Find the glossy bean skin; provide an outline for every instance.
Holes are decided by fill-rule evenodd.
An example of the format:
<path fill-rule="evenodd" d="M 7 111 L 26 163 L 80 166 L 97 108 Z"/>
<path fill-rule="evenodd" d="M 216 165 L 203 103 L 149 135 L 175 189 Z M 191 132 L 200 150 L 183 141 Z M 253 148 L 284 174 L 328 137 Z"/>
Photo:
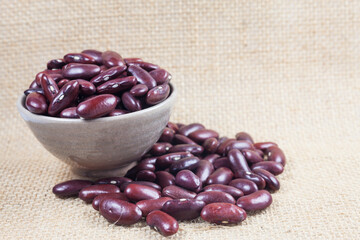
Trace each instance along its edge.
<path fill-rule="evenodd" d="M 127 182 L 128 183 L 133 181 L 129 178 L 123 177 L 108 177 L 106 178 L 101 178 L 95 181 L 94 184 L 112 184 L 118 186 L 119 188 L 122 184 Z"/>
<path fill-rule="evenodd" d="M 259 143 L 255 143 L 254 146 L 256 149 L 260 149 L 260 150 L 264 151 L 269 148 L 272 147 L 277 147 L 279 146 L 275 143 L 273 142 L 257 142 Z"/>
<path fill-rule="evenodd" d="M 73 81 L 77 81 L 79 84 L 79 93 L 82 95 L 87 96 L 92 95 L 96 92 L 96 88 L 95 85 L 88 81 L 82 79 L 78 79 Z"/>
<path fill-rule="evenodd" d="M 132 65 L 128 67 L 128 72 L 130 72 L 132 76 L 134 76 L 140 84 L 145 84 L 148 88 L 149 90 L 155 87 L 156 87 L 156 81 L 152 78 L 150 74 L 143 69 L 141 67 Z"/>
<path fill-rule="evenodd" d="M 127 198 L 131 201 L 135 202 L 143 200 L 153 199 L 157 199 L 161 197 L 161 195 L 160 191 L 159 191 L 154 188 L 148 186 L 137 184 L 131 183 L 125 188 L 124 192 Z"/>
<path fill-rule="evenodd" d="M 202 146 L 193 144 L 179 144 L 174 146 L 169 149 L 169 153 L 182 152 L 189 152 L 194 155 L 201 155 L 203 153 L 204 149 Z"/>
<path fill-rule="evenodd" d="M 223 168 L 219 168 L 212 173 L 208 178 L 206 182 L 207 185 L 216 184 L 220 184 L 227 185 L 232 179 L 234 175 L 231 170 L 225 167 L 221 167 Z"/>
<path fill-rule="evenodd" d="M 66 108 L 60 112 L 60 117 L 63 118 L 72 118 L 77 119 L 75 118 L 80 118 L 76 111 L 77 108 L 75 107 L 68 107 L 70 108 Z"/>
<path fill-rule="evenodd" d="M 132 96 L 129 92 L 126 92 L 122 94 L 122 99 L 121 97 L 124 107 L 131 112 L 140 111 L 142 108 L 140 100 Z"/>
<path fill-rule="evenodd" d="M 37 80 L 33 80 L 29 86 L 29 89 L 41 89 L 41 85 L 38 85 L 36 81 Z M 39 82 L 40 84 L 40 80 L 39 78 Z"/>
<path fill-rule="evenodd" d="M 83 188 L 79 193 L 79 198 L 88 203 L 92 202 L 95 197 L 101 194 L 112 193 L 120 193 L 120 189 L 116 186 L 111 184 L 105 184 L 101 185 L 93 185 Z"/>
<path fill-rule="evenodd" d="M 172 129 L 167 127 L 163 130 L 161 137 L 160 135 L 160 140 L 159 138 L 158 142 L 166 142 L 171 143 L 174 137 L 175 133 L 176 132 Z"/>
<path fill-rule="evenodd" d="M 88 56 L 92 57 L 95 61 L 96 64 L 98 65 L 102 65 L 102 52 L 96 50 L 90 49 L 88 49 L 81 52 L 82 53 L 83 53 L 87 55 Z"/>
<path fill-rule="evenodd" d="M 155 69 L 157 70 L 150 71 L 149 74 L 153 77 L 157 84 L 158 85 L 160 85 L 166 83 L 171 80 L 172 77 L 170 73 L 163 69 Z"/>
<path fill-rule="evenodd" d="M 140 209 L 134 204 L 129 202 L 118 199 L 112 198 L 108 198 L 101 201 L 99 206 L 99 210 L 100 214 L 104 217 L 111 223 L 118 225 L 131 225 L 137 222 L 141 219 L 142 215 L 142 213 Z"/>
<path fill-rule="evenodd" d="M 248 149 L 244 149 L 241 151 L 248 163 L 253 164 L 264 161 L 260 154 L 256 151 Z"/>
<path fill-rule="evenodd" d="M 176 161 L 180 160 L 180 159 L 193 156 L 191 153 L 187 152 L 177 152 L 175 153 L 171 153 L 163 155 L 157 158 L 156 163 L 156 167 L 160 169 L 164 169 L 169 167 Z"/>
<path fill-rule="evenodd" d="M 50 60 L 47 64 L 47 69 L 51 70 L 54 69 L 61 69 L 66 63 L 65 64 L 64 59 L 54 59 Z"/>
<path fill-rule="evenodd" d="M 175 144 L 193 144 L 197 145 L 198 144 L 189 138 L 183 135 L 179 134 L 175 134 L 173 140 Z"/>
<path fill-rule="evenodd" d="M 280 189 L 280 183 L 276 177 L 271 173 L 263 169 L 255 169 L 253 172 L 258 175 L 265 180 L 266 184 L 266 187 L 270 189 L 271 190 L 275 191 Z"/>
<path fill-rule="evenodd" d="M 219 157 L 221 158 L 217 158 L 213 163 L 214 168 L 217 169 L 222 167 L 231 168 L 230 163 L 228 157 Z"/>
<path fill-rule="evenodd" d="M 116 66 L 105 70 L 91 79 L 90 82 L 94 84 L 96 86 L 98 86 L 110 80 L 115 79 L 121 76 L 121 75 L 126 69 L 126 67 Z"/>
<path fill-rule="evenodd" d="M 99 208 L 100 202 L 104 200 L 105 199 L 111 198 L 115 199 L 119 199 L 124 201 L 128 201 L 124 193 L 108 193 L 106 194 L 101 194 L 95 197 L 92 202 L 92 206 L 95 210 L 99 211 Z"/>
<path fill-rule="evenodd" d="M 219 141 L 219 144 L 221 144 L 230 138 L 227 137 L 225 136 L 221 137 L 220 137 L 218 141 Z"/>
<path fill-rule="evenodd" d="M 47 74 L 48 75 L 56 82 L 57 82 L 64 78 L 62 74 L 62 69 L 59 69 L 49 70 L 48 69 L 38 73 L 35 77 L 35 81 L 38 86 L 41 86 L 41 78 L 43 74 Z"/>
<path fill-rule="evenodd" d="M 25 104 L 26 108 L 31 112 L 37 114 L 44 114 L 47 112 L 48 108 L 48 105 L 45 96 L 37 92 L 33 92 L 26 96 Z"/>
<path fill-rule="evenodd" d="M 114 79 L 106 82 L 97 87 L 96 90 L 99 94 L 112 94 L 117 93 L 128 90 L 134 86 L 135 86 L 136 83 L 136 79 L 132 76 L 128 76 L 130 77 L 118 78 Z"/>
<path fill-rule="evenodd" d="M 239 171 L 237 171 L 235 175 L 236 178 L 241 178 L 246 179 L 252 181 L 257 185 L 258 189 L 261 189 L 265 188 L 266 184 L 265 180 L 263 178 L 256 174 L 252 172 L 249 172 L 241 170 Z"/>
<path fill-rule="evenodd" d="M 169 96 L 170 92 L 170 86 L 167 84 L 162 84 L 164 85 L 160 85 L 153 88 L 148 91 L 146 97 L 146 103 L 149 105 L 155 105 L 163 101 Z"/>
<path fill-rule="evenodd" d="M 211 223 L 220 224 L 236 224 L 245 220 L 247 216 L 246 212 L 241 208 L 235 205 L 228 203 L 212 203 L 210 204 L 205 206 L 202 211 L 201 214 L 201 218 L 206 221 Z"/>
<path fill-rule="evenodd" d="M 143 170 L 139 171 L 136 175 L 136 181 L 143 181 L 154 182 L 156 180 L 156 176 L 154 172 L 149 170 Z"/>
<path fill-rule="evenodd" d="M 152 227 L 161 234 L 166 237 L 169 236 L 176 234 L 178 230 L 179 226 L 177 220 L 172 217 L 166 213 L 159 210 L 156 210 L 152 212 L 146 217 L 146 221 L 149 226 Z"/>
<path fill-rule="evenodd" d="M 245 158 L 242 153 L 238 150 L 237 149 L 233 149 L 229 151 L 227 156 L 229 161 L 231 170 L 235 173 L 235 177 L 237 178 L 239 177 L 238 174 L 239 171 L 251 172 L 251 170 Z"/>
<path fill-rule="evenodd" d="M 65 197 L 78 196 L 78 195 L 81 190 L 82 189 L 92 185 L 93 183 L 92 181 L 76 179 L 72 180 L 71 180 L 63 182 L 58 184 L 53 187 L 52 192 L 56 195 L 60 197 Z"/>
<path fill-rule="evenodd" d="M 171 165 L 169 168 L 169 172 L 175 174 L 180 171 L 185 169 L 192 170 L 196 169 L 197 165 L 199 162 L 200 161 L 199 158 L 192 156 L 193 157 L 189 157 L 183 158 L 171 164 Z"/>
<path fill-rule="evenodd" d="M 159 185 L 153 182 L 143 181 L 133 181 L 128 183 L 124 183 L 120 186 L 120 190 L 123 192 L 125 191 L 126 187 L 130 184 L 136 184 L 150 187 L 155 189 L 159 191 L 163 190 L 162 189 Z"/>
<path fill-rule="evenodd" d="M 150 150 L 150 153 L 154 156 L 160 156 L 166 154 L 172 146 L 169 142 L 158 142 L 154 144 Z"/>
<path fill-rule="evenodd" d="M 254 164 L 253 164 L 251 168 L 253 171 L 257 169 L 263 169 L 271 173 L 276 176 L 282 173 L 284 169 L 283 165 L 280 163 L 275 162 L 271 161 L 265 161 L 261 162 L 258 163 Z"/>
<path fill-rule="evenodd" d="M 92 119 L 107 115 L 108 114 L 115 109 L 117 102 L 116 98 L 114 95 L 108 94 L 103 94 L 91 98 L 87 100 L 80 103 L 77 107 L 76 111 L 81 118 L 88 119 Z"/>
<path fill-rule="evenodd" d="M 182 187 L 191 191 L 195 191 L 201 186 L 201 182 L 198 176 L 193 173 L 192 171 L 188 170 L 181 170 L 176 174 L 175 181 L 176 185 Z"/>
<path fill-rule="evenodd" d="M 139 68 L 143 69 L 148 72 L 158 69 L 159 69 L 159 66 L 158 65 L 147 62 L 141 61 L 135 61 L 133 62 L 129 62 L 128 65 L 129 67 L 134 66 L 141 67 Z"/>
<path fill-rule="evenodd" d="M 251 135 L 245 132 L 240 132 L 238 133 L 237 133 L 235 137 L 237 141 L 238 140 L 242 140 L 250 142 L 252 144 L 254 144 L 253 137 L 252 139 Z"/>
<path fill-rule="evenodd" d="M 232 186 L 225 185 L 221 184 L 214 184 L 204 187 L 203 190 L 204 192 L 211 191 L 218 191 L 227 193 L 231 195 L 234 199 L 238 199 L 239 197 L 244 196 L 244 193 L 239 189 Z"/>
<path fill-rule="evenodd" d="M 62 68 L 62 74 L 64 78 L 71 79 L 83 79 L 87 80 L 92 78 L 100 73 L 100 67 L 96 65 L 92 64 L 91 64 L 70 63 L 69 63 Z"/>
<path fill-rule="evenodd" d="M 253 182 L 249 180 L 245 179 L 233 179 L 229 184 L 229 186 L 232 186 L 237 188 L 241 190 L 244 194 L 244 195 L 248 195 L 257 191 L 258 191 L 258 189 L 257 185 Z"/>
<path fill-rule="evenodd" d="M 186 125 L 179 128 L 179 133 L 185 136 L 187 136 L 193 132 L 197 131 L 198 130 L 205 129 L 204 125 L 203 125 L 199 123 L 191 123 L 193 124 Z"/>
<path fill-rule="evenodd" d="M 79 90 L 79 83 L 76 81 L 70 81 L 62 87 L 58 93 L 51 102 L 49 106 L 48 111 L 49 115 L 54 116 L 61 112 L 62 110 L 66 108 L 72 103 L 73 103 L 78 96 Z"/>
<path fill-rule="evenodd" d="M 166 197 L 161 197 L 157 199 L 142 200 L 136 203 L 136 205 L 140 208 L 142 212 L 142 216 L 145 217 L 151 212 L 155 210 L 161 210 L 164 204 L 168 201 L 172 200 L 172 198 Z"/>
<path fill-rule="evenodd" d="M 224 154 L 228 154 L 230 150 L 235 149 L 239 150 L 248 149 L 253 149 L 253 145 L 250 142 L 246 141 L 241 141 L 235 140 L 237 141 L 233 141 L 226 145 Z"/>
<path fill-rule="evenodd" d="M 211 154 L 209 155 L 208 155 L 202 159 L 208 161 L 211 163 L 214 163 L 215 160 L 221 157 L 220 155 L 216 154 Z"/>
<path fill-rule="evenodd" d="M 219 143 L 217 139 L 215 138 L 209 138 L 205 140 L 202 146 L 203 146 L 205 151 L 208 153 L 215 153 L 219 145 Z"/>
<path fill-rule="evenodd" d="M 206 191 L 198 194 L 195 198 L 195 199 L 203 201 L 207 204 L 218 202 L 224 202 L 234 204 L 236 202 L 233 196 L 225 192 L 215 191 Z"/>
<path fill-rule="evenodd" d="M 123 115 L 129 113 L 129 111 L 122 109 L 115 109 L 109 113 L 108 116 L 118 116 Z"/>
<path fill-rule="evenodd" d="M 89 55 L 88 55 L 84 53 L 67 53 L 63 58 L 66 63 L 73 63 L 90 64 L 95 64 L 96 62 L 94 58 Z"/>
<path fill-rule="evenodd" d="M 148 91 L 148 87 L 144 84 L 138 84 L 134 86 L 130 89 L 130 93 L 135 97 L 141 97 L 146 95 Z"/>
<path fill-rule="evenodd" d="M 175 199 L 192 199 L 196 197 L 196 193 L 185 189 L 174 185 L 172 185 L 165 187 L 162 191 L 162 196 L 167 197 L 169 197 Z"/>
<path fill-rule="evenodd" d="M 276 162 L 282 164 L 284 167 L 286 163 L 286 160 L 285 156 L 283 152 L 280 148 L 276 147 L 269 147 L 267 150 L 266 156 L 268 161 Z"/>
<path fill-rule="evenodd" d="M 142 62 L 144 61 L 140 58 L 124 58 L 125 63 L 127 64 L 133 62 Z"/>
<path fill-rule="evenodd" d="M 24 91 L 25 96 L 29 95 L 31 93 L 36 92 L 40 94 L 44 95 L 44 90 L 43 92 L 42 88 L 30 88 Z"/>
<path fill-rule="evenodd" d="M 146 156 L 146 155 L 142 157 L 139 161 L 139 163 L 149 163 L 155 165 L 157 160 L 157 157 L 151 156 Z"/>
<path fill-rule="evenodd" d="M 264 190 L 260 190 L 258 191 L 253 193 L 246 196 L 240 197 L 237 201 L 236 205 L 242 208 L 246 211 L 253 211 L 262 210 L 266 208 L 271 205 L 272 201 L 272 197 L 270 193 L 268 191 Z"/>
<path fill-rule="evenodd" d="M 233 142 L 237 141 L 234 139 L 227 139 L 225 140 L 224 141 L 219 144 L 221 145 L 219 145 L 217 150 L 216 153 L 220 155 L 224 155 L 225 154 L 225 150 L 227 146 Z"/>
<path fill-rule="evenodd" d="M 57 84 L 59 89 L 60 89 L 71 80 L 65 79 L 63 79 L 59 81 L 58 82 Z"/>
<path fill-rule="evenodd" d="M 207 179 L 214 171 L 214 167 L 212 163 L 206 160 L 200 160 L 196 169 L 195 175 L 196 174 L 199 178 L 199 179 L 203 186 L 205 183 Z"/>
<path fill-rule="evenodd" d="M 188 137 L 199 144 L 203 144 L 203 142 L 209 138 L 215 138 L 215 139 L 219 137 L 219 134 L 216 132 L 212 130 L 206 129 L 201 129 L 196 131 L 195 131 L 189 134 Z"/>
<path fill-rule="evenodd" d="M 102 53 L 102 61 L 103 65 L 104 65 L 109 68 L 117 66 L 126 66 L 126 65 L 123 59 L 120 54 L 117 53 L 113 51 L 106 51 Z"/>
<path fill-rule="evenodd" d="M 56 82 L 48 75 L 46 74 L 42 74 L 40 82 L 41 82 L 41 86 L 44 92 L 44 95 L 49 102 L 51 102 L 59 92 L 59 89 Z"/>
<path fill-rule="evenodd" d="M 161 210 L 167 213 L 176 219 L 180 221 L 185 220 L 191 220 L 196 218 L 200 216 L 201 211 L 206 204 L 205 202 L 200 200 L 194 199 L 173 199 L 175 200 L 170 200 L 166 202 L 163 206 Z"/>
<path fill-rule="evenodd" d="M 163 188 L 168 187 L 166 186 L 174 185 L 175 183 L 175 177 L 171 174 L 169 172 L 163 171 L 157 171 L 156 174 L 156 182 Z"/>
<path fill-rule="evenodd" d="M 170 122 L 168 122 L 167 127 L 175 131 L 175 133 L 177 133 L 179 129 L 179 126 L 178 128 L 177 124 Z"/>
<path fill-rule="evenodd" d="M 143 162 L 139 163 L 130 169 L 126 172 L 125 177 L 132 179 L 134 179 L 137 173 L 142 170 L 146 170 L 155 171 L 155 167 L 154 165 L 149 163 L 148 163 Z"/>

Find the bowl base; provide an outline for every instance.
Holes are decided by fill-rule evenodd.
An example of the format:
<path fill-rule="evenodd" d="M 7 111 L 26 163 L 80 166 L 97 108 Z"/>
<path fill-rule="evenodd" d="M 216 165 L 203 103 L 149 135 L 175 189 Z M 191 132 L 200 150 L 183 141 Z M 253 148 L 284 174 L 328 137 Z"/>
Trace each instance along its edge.
<path fill-rule="evenodd" d="M 106 170 L 93 170 L 77 168 L 72 168 L 71 170 L 74 174 L 82 177 L 93 178 L 113 177 L 117 177 L 124 176 L 129 169 L 136 165 L 136 161 L 134 164 L 134 162 L 127 165 L 117 168 Z"/>

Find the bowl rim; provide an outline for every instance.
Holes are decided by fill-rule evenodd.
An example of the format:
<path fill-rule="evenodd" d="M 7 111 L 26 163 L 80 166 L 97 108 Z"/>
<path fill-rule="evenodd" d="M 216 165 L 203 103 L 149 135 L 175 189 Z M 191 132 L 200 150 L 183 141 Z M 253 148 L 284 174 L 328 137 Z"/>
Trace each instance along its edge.
<path fill-rule="evenodd" d="M 147 113 L 163 107 L 170 104 L 171 105 L 176 100 L 177 91 L 173 84 L 169 82 L 170 88 L 170 95 L 165 100 L 160 103 L 147 108 L 143 109 L 139 111 L 129 113 L 117 116 L 107 117 L 102 117 L 94 119 L 88 119 L 90 120 L 82 119 L 64 118 L 48 116 L 40 115 L 32 113 L 24 107 L 26 97 L 23 92 L 19 97 L 16 104 L 19 112 L 22 117 L 28 119 L 32 119 L 41 122 L 50 122 L 73 123 L 83 123 L 107 122 L 116 120 L 136 118 L 137 117 Z"/>

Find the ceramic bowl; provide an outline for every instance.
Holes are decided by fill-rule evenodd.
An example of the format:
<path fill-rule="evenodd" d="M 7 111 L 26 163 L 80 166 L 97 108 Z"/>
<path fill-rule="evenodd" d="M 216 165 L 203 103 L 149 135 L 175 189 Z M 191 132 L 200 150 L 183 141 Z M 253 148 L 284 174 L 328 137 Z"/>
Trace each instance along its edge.
<path fill-rule="evenodd" d="M 18 100 L 17 107 L 22 117 L 40 143 L 52 154 L 57 158 L 69 164 L 74 172 L 79 175 L 91 177 L 114 176 L 118 176 L 132 163 L 140 159 L 142 155 L 146 153 L 160 137 L 169 120 L 172 108 L 175 102 L 176 96 L 176 89 L 171 84 L 171 94 L 166 100 L 154 106 L 135 112 L 123 115 L 111 117 L 104 117 L 92 120 L 74 119 L 67 119 L 33 114 L 24 107 L 25 96 L 21 95 Z"/>

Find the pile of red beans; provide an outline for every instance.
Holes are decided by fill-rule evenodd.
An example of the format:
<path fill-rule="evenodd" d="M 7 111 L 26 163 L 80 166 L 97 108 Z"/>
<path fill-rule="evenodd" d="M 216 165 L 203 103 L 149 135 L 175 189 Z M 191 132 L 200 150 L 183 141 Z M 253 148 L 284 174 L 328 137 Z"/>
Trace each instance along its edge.
<path fill-rule="evenodd" d="M 92 119 L 107 116 L 116 116 L 140 110 L 157 104 L 165 100 L 170 95 L 170 89 L 169 82 L 172 76 L 165 70 L 160 68 L 158 65 L 146 62 L 139 58 L 123 58 L 117 53 L 113 51 L 108 51 L 102 52 L 95 50 L 85 50 L 80 53 L 71 53 L 67 54 L 61 59 L 54 59 L 48 62 L 47 69 L 37 74 L 34 81 L 30 84 L 29 88 L 24 92 L 26 96 L 25 106 L 32 113 L 64 118 L 75 118 Z"/>
<path fill-rule="evenodd" d="M 88 203 L 92 203 L 93 208 L 110 222 L 117 225 L 130 225 L 140 221 L 142 217 L 146 218 L 147 224 L 165 236 L 174 235 L 178 230 L 178 221 L 195 219 L 199 217 L 208 222 L 218 224 L 236 224 L 246 219 L 247 212 L 261 210 L 267 208 L 272 202 L 271 192 L 279 190 L 280 184 L 276 176 L 283 172 L 286 161 L 285 156 L 276 143 L 270 142 L 261 142 L 255 143 L 250 135 L 244 132 L 239 132 L 234 138 L 220 137 L 217 132 L 205 128 L 202 124 L 196 123 L 186 125 L 169 122 L 158 142 L 154 144 L 150 151 L 138 161 L 137 165 L 130 169 L 124 177 L 114 177 L 99 179 L 94 182 L 86 180 L 72 180 L 58 184 L 53 189 L 53 193 L 61 197 L 76 196 Z"/>

